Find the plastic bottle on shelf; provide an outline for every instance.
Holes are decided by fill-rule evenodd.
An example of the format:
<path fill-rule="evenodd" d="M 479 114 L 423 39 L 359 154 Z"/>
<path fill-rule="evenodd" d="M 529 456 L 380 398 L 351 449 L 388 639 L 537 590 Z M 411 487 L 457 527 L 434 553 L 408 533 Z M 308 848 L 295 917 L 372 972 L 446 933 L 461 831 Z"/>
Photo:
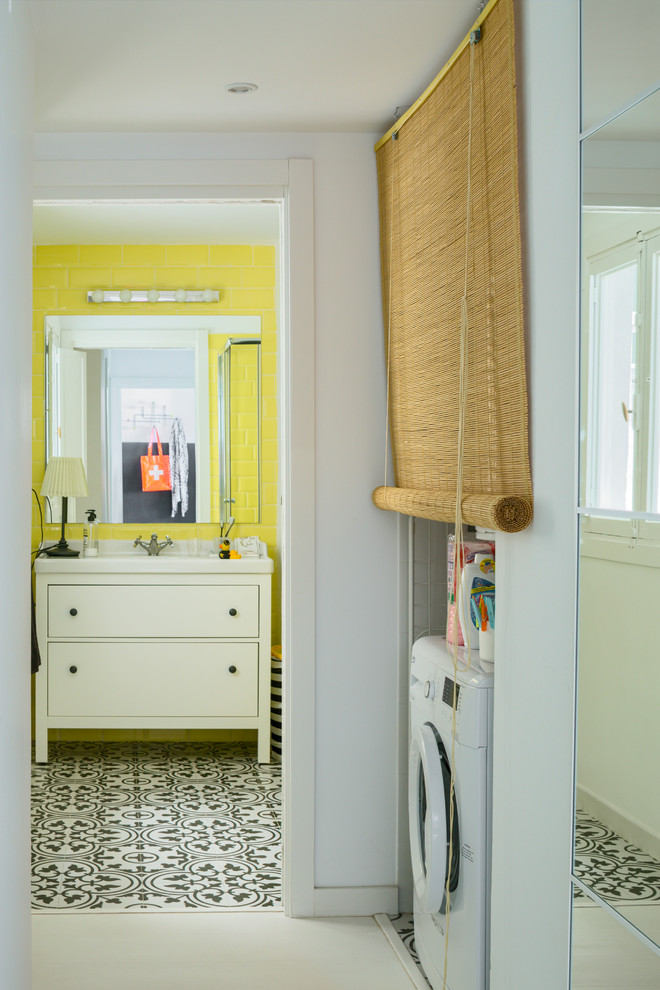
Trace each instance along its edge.
<path fill-rule="evenodd" d="M 95 509 L 86 510 L 87 518 L 83 525 L 83 556 L 90 557 L 98 555 L 98 522 Z"/>
<path fill-rule="evenodd" d="M 448 537 L 447 551 L 448 571 L 447 620 L 446 638 L 448 643 L 456 643 L 460 646 L 466 645 L 463 635 L 462 625 L 458 620 L 457 608 L 459 592 L 461 584 L 463 568 L 474 561 L 476 554 L 488 554 L 493 557 L 495 553 L 495 541 L 488 539 L 475 539 L 464 536 L 460 558 L 456 561 L 456 540 L 455 533 L 450 533 Z"/>
<path fill-rule="evenodd" d="M 476 553 L 473 561 L 464 566 L 459 584 L 457 607 L 458 619 L 462 637 L 465 644 L 476 650 L 480 648 L 481 633 L 491 631 L 494 627 L 495 597 L 495 565 L 493 555 L 486 553 Z M 484 637 L 484 645 L 488 651 L 489 638 Z"/>

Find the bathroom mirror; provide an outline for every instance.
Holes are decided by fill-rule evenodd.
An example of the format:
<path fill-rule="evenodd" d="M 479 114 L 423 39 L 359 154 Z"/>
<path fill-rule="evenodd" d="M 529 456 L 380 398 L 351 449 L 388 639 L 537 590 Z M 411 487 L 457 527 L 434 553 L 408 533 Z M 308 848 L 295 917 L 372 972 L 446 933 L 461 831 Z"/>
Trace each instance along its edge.
<path fill-rule="evenodd" d="M 575 905 L 591 903 L 589 893 L 655 945 L 660 945 L 660 791 L 657 774 L 660 756 L 660 646 L 654 623 L 660 599 L 660 85 L 582 141 L 582 241 L 580 366 L 580 511 L 576 792 L 574 877 L 577 881 Z"/>
<path fill-rule="evenodd" d="M 46 459 L 54 455 L 83 457 L 90 494 L 69 507 L 69 519 L 82 520 L 86 508 L 95 508 L 102 522 L 143 524 L 220 522 L 225 516 L 219 488 L 227 486 L 220 467 L 225 464 L 224 433 L 219 437 L 219 408 L 214 390 L 218 361 L 229 339 L 259 340 L 261 325 L 260 317 L 116 316 L 61 316 L 54 314 L 45 319 L 46 385 Z M 240 422 L 245 432 L 249 405 L 251 451 L 259 453 L 260 362 L 235 362 L 242 381 L 226 393 L 227 425 Z M 231 495 L 236 523 L 258 521 L 258 466 L 236 455 Z M 140 463 L 152 443 L 152 453 L 157 454 L 159 440 L 174 472 L 176 466 L 186 483 L 172 490 L 144 491 Z"/>

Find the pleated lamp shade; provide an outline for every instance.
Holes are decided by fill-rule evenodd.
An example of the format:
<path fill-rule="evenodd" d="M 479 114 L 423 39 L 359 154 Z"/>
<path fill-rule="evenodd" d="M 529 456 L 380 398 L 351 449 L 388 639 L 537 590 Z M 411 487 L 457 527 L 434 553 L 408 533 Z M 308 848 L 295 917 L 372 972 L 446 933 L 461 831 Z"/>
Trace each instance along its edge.
<path fill-rule="evenodd" d="M 88 488 L 82 459 L 78 457 L 56 457 L 51 458 L 48 462 L 41 488 L 41 495 L 67 497 L 79 497 L 88 495 Z"/>

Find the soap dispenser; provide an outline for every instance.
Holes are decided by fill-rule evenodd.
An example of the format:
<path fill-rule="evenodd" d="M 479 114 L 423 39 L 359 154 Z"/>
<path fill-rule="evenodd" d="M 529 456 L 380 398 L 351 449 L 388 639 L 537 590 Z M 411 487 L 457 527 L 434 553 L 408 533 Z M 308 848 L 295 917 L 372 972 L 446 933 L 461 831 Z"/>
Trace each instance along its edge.
<path fill-rule="evenodd" d="M 95 509 L 86 510 L 87 519 L 83 524 L 83 556 L 88 557 L 96 556 L 98 553 L 98 522 Z"/>

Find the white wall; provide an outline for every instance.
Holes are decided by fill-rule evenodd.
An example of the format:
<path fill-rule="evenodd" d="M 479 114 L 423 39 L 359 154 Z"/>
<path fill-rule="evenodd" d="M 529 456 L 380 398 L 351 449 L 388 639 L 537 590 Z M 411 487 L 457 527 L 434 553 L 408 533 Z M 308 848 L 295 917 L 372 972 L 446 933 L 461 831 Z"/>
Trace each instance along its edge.
<path fill-rule="evenodd" d="M 568 985 L 571 831 L 576 533 L 575 528 L 575 365 L 578 217 L 578 4 L 573 0 L 522 0 L 517 6 L 519 18 L 518 73 L 521 108 L 522 204 L 528 338 L 532 465 L 536 516 L 530 528 L 521 534 L 498 537 L 498 630 L 495 664 L 494 778 L 491 990 L 561 990 Z"/>
<path fill-rule="evenodd" d="M 399 661 L 396 516 L 374 509 L 370 499 L 372 489 L 383 482 L 385 440 L 385 383 L 381 310 L 376 173 L 373 145 L 378 135 L 351 134 L 105 135 L 40 135 L 35 142 L 37 160 L 313 158 L 315 187 L 316 399 L 316 829 L 315 882 L 317 887 L 388 887 L 396 883 L 397 733 Z"/>
<path fill-rule="evenodd" d="M 30 659 L 28 584 L 30 576 L 30 447 L 31 329 L 31 176 L 32 64 L 31 35 L 23 3 L 0 6 L 0 215 L 2 219 L 0 241 L 0 459 L 3 477 L 1 502 L 4 521 L 0 570 L 0 657 L 2 661 L 2 683 L 0 694 L 0 847 L 3 851 L 2 883 L 0 905 L 0 984 L 13 990 L 30 990 L 30 923 L 28 889 L 29 867 L 29 778 L 30 756 L 29 713 Z"/>

